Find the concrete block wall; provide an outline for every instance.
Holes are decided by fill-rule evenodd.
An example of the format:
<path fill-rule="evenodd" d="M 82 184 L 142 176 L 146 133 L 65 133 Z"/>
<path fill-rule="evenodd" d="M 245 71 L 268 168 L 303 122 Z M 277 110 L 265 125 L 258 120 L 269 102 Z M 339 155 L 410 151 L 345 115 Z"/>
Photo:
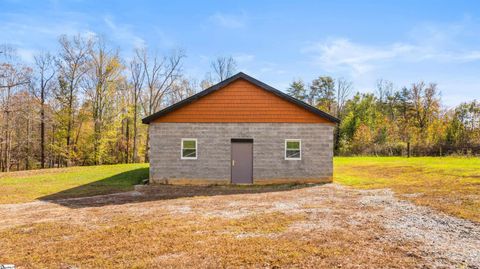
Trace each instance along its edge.
<path fill-rule="evenodd" d="M 151 123 L 149 127 L 150 141 L 150 181 L 154 182 L 213 183 L 230 183 L 231 138 L 248 138 L 253 139 L 253 173 L 254 183 L 285 182 L 296 181 L 303 182 L 330 181 L 333 174 L 333 138 L 334 126 L 330 124 L 318 123 L 313 124 L 309 123 Z M 197 160 L 181 160 L 181 138 L 197 138 Z M 285 139 L 301 139 L 302 149 L 302 160 L 285 160 Z"/>

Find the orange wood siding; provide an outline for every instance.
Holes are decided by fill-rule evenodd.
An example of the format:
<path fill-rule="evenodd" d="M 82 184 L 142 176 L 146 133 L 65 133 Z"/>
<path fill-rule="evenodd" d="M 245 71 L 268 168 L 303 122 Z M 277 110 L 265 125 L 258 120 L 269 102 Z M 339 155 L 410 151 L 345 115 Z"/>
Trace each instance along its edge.
<path fill-rule="evenodd" d="M 295 104 L 281 98 L 243 79 L 239 79 L 226 86 L 174 111 L 173 111 L 158 118 L 153 122 L 259 122 L 263 123 L 268 122 L 323 123 L 331 123 L 330 121 L 315 114 Z"/>

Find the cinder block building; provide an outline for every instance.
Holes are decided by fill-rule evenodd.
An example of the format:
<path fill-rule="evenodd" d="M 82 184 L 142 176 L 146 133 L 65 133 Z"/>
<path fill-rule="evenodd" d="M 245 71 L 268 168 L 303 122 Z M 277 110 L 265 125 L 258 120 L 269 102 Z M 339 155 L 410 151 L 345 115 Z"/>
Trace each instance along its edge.
<path fill-rule="evenodd" d="M 333 170 L 333 137 L 335 124 L 339 123 L 338 119 L 318 109 L 288 95 L 243 73 L 239 73 L 209 88 L 143 119 L 143 123 L 149 124 L 150 150 L 150 183 L 202 184 L 263 184 L 296 182 L 305 183 L 327 182 L 332 180 Z"/>

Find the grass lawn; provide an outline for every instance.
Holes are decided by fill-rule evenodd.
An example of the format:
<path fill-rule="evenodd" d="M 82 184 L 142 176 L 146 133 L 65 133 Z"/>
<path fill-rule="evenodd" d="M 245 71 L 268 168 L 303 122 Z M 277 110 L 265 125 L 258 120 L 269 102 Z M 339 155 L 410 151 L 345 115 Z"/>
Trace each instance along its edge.
<path fill-rule="evenodd" d="M 357 188 L 367 189 L 390 188 L 402 199 L 407 199 L 421 205 L 428 206 L 455 216 L 480 222 L 480 158 L 452 157 L 416 157 L 412 158 L 390 157 L 339 157 L 334 159 L 335 172 L 334 177 L 335 182 Z"/>
<path fill-rule="evenodd" d="M 390 157 L 335 157 L 334 162 L 335 169 L 334 180 L 337 183 L 363 189 L 391 188 L 401 199 L 407 199 L 421 205 L 429 206 L 452 215 L 480 222 L 480 158 L 446 157 L 419 157 L 412 158 Z M 88 196 L 120 192 L 132 190 L 134 185 L 139 183 L 148 176 L 148 164 L 121 164 L 113 165 L 37 170 L 6 173 L 0 175 L 0 204 L 28 202 L 37 199 L 45 200 Z"/>
<path fill-rule="evenodd" d="M 0 204 L 28 202 L 37 199 L 55 199 L 88 196 L 113 193 L 117 192 L 133 190 L 133 185 L 140 183 L 142 180 L 148 178 L 148 164 L 120 164 L 118 165 L 111 165 L 54 169 L 37 170 L 13 172 L 0 174 Z"/>

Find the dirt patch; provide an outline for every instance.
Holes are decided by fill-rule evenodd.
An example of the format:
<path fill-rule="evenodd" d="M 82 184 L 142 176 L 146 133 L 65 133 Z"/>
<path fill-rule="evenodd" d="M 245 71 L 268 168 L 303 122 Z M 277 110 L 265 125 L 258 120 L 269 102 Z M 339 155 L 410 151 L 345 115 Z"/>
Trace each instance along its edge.
<path fill-rule="evenodd" d="M 88 268 L 115 268 L 229 267 L 378 268 L 402 268 L 409 267 L 428 268 L 457 267 L 480 268 L 480 225 L 399 200 L 388 190 L 358 190 L 333 184 L 319 185 L 253 188 L 203 187 L 186 188 L 167 186 L 158 186 L 143 192 L 132 192 L 84 198 L 66 199 L 49 202 L 40 201 L 22 204 L 0 205 L 0 263 L 12 263 L 25 268 L 56 268 L 66 266 Z"/>

